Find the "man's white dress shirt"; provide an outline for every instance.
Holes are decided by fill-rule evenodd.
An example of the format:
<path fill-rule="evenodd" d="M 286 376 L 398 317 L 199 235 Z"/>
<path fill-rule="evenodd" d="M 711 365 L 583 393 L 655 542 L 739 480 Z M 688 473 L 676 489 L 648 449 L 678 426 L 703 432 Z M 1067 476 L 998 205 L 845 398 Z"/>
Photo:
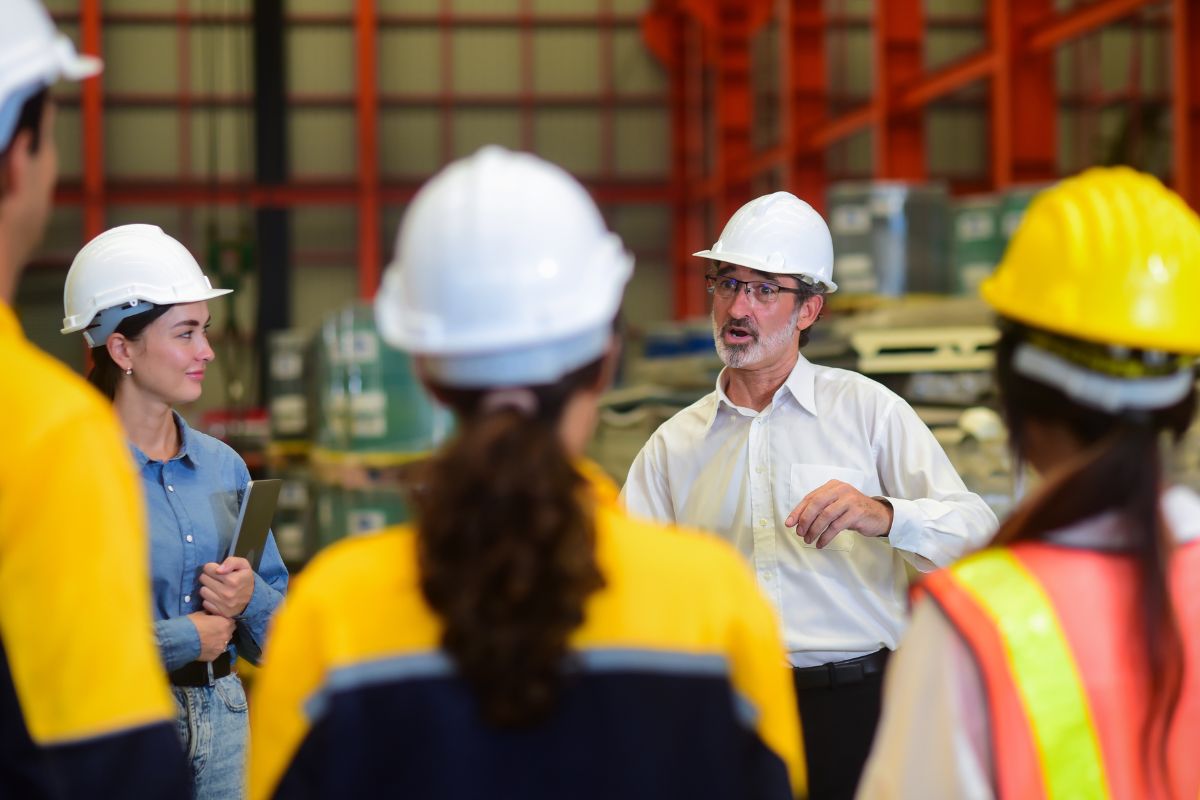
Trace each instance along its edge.
<path fill-rule="evenodd" d="M 630 513 L 710 530 L 730 540 L 749 560 L 759 584 L 779 612 L 791 663 L 800 668 L 896 648 L 907 619 L 907 561 L 923 572 L 946 565 L 987 542 L 997 527 L 996 517 L 982 499 L 968 491 L 927 426 L 898 395 L 858 373 L 811 364 L 802 356 L 763 412 L 734 405 L 722 390 L 725 372 L 718 376 L 716 390 L 662 424 L 632 464 L 622 495 Z M 783 522 L 806 495 L 832 478 L 851 484 L 866 495 L 887 498 L 895 513 L 889 537 L 869 538 L 852 531 L 842 532 L 822 550 L 808 544 Z"/>

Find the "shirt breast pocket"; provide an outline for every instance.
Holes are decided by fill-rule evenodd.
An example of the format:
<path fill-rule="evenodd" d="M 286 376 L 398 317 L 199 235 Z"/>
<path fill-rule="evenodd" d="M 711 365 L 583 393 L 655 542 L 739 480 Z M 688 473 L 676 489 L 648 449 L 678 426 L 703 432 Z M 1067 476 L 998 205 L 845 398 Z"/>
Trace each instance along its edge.
<path fill-rule="evenodd" d="M 866 493 L 866 473 L 859 469 L 826 465 L 810 464 L 792 464 L 791 469 L 788 496 L 788 505 L 784 512 L 784 517 L 791 513 L 809 493 L 831 480 L 837 480 L 849 484 Z M 847 551 L 852 550 L 860 534 L 848 529 L 838 535 L 822 549 L 828 551 Z M 804 540 L 791 529 L 792 538 L 798 546 L 816 549 L 816 544 L 806 544 Z"/>

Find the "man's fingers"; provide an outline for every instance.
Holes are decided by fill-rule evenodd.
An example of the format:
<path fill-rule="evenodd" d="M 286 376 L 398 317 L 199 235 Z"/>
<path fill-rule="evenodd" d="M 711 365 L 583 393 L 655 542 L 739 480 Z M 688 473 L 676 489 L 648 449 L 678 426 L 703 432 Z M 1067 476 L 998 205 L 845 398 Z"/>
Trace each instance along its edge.
<path fill-rule="evenodd" d="M 825 530 L 816 540 L 816 547 L 821 550 L 832 542 L 834 538 L 850 528 L 854 527 L 852 523 L 854 515 L 852 511 L 847 511 L 831 521 Z"/>
<path fill-rule="evenodd" d="M 805 533 L 805 541 L 810 544 L 819 540 L 825 533 L 833 528 L 833 524 L 845 515 L 848 506 L 844 499 L 838 498 L 828 504 L 815 518 Z"/>
<path fill-rule="evenodd" d="M 840 496 L 840 487 L 846 485 L 836 480 L 830 480 L 821 486 L 808 493 L 789 517 L 784 521 L 787 527 L 796 526 L 798 532 L 802 532 L 811 526 L 813 518 L 831 502 Z"/>
<path fill-rule="evenodd" d="M 230 556 L 220 565 L 217 571 L 219 574 L 224 575 L 234 571 L 249 570 L 250 566 L 248 560 L 243 557 Z"/>

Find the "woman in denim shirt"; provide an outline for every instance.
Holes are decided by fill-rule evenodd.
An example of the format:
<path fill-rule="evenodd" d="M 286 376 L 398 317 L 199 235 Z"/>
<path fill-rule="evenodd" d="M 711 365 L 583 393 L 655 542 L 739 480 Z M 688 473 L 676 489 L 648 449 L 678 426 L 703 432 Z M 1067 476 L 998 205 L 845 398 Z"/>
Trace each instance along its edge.
<path fill-rule="evenodd" d="M 282 599 L 289 579 L 272 537 L 268 542 L 257 574 L 244 558 L 226 558 L 249 473 L 243 459 L 224 443 L 190 428 L 173 406 L 198 400 L 206 369 L 214 357 L 206 332 L 210 318 L 206 301 L 229 292 L 213 289 L 187 249 L 153 225 L 125 225 L 103 233 L 84 247 L 73 263 L 66 280 L 64 334 L 82 330 L 96 362 L 88 379 L 114 403 L 143 482 L 151 537 L 152 596 L 156 639 L 176 697 L 178 730 L 192 765 L 194 796 L 200 799 L 241 797 L 248 729 L 246 695 L 232 665 L 238 654 L 257 664 L 271 615 Z"/>

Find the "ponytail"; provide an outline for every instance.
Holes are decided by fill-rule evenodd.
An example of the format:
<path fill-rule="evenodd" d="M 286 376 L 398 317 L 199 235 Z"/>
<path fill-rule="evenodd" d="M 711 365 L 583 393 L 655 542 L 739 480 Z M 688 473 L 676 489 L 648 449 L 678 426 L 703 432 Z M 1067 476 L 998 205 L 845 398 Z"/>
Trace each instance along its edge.
<path fill-rule="evenodd" d="M 603 362 L 596 361 L 571 373 L 556 384 L 528 389 L 536 399 L 536 409 L 485 408 L 486 392 L 436 387 L 436 395 L 457 413 L 460 426 L 455 440 L 429 462 L 414 501 L 418 532 L 421 585 L 425 598 L 444 623 L 442 643 L 476 698 L 483 718 L 494 725 L 512 727 L 534 724 L 552 712 L 561 689 L 570 634 L 583 623 L 585 600 L 606 583 L 596 563 L 594 520 L 585 489 L 586 483 L 567 455 L 560 438 L 559 421 L 568 401 L 576 392 L 598 385 Z"/>

